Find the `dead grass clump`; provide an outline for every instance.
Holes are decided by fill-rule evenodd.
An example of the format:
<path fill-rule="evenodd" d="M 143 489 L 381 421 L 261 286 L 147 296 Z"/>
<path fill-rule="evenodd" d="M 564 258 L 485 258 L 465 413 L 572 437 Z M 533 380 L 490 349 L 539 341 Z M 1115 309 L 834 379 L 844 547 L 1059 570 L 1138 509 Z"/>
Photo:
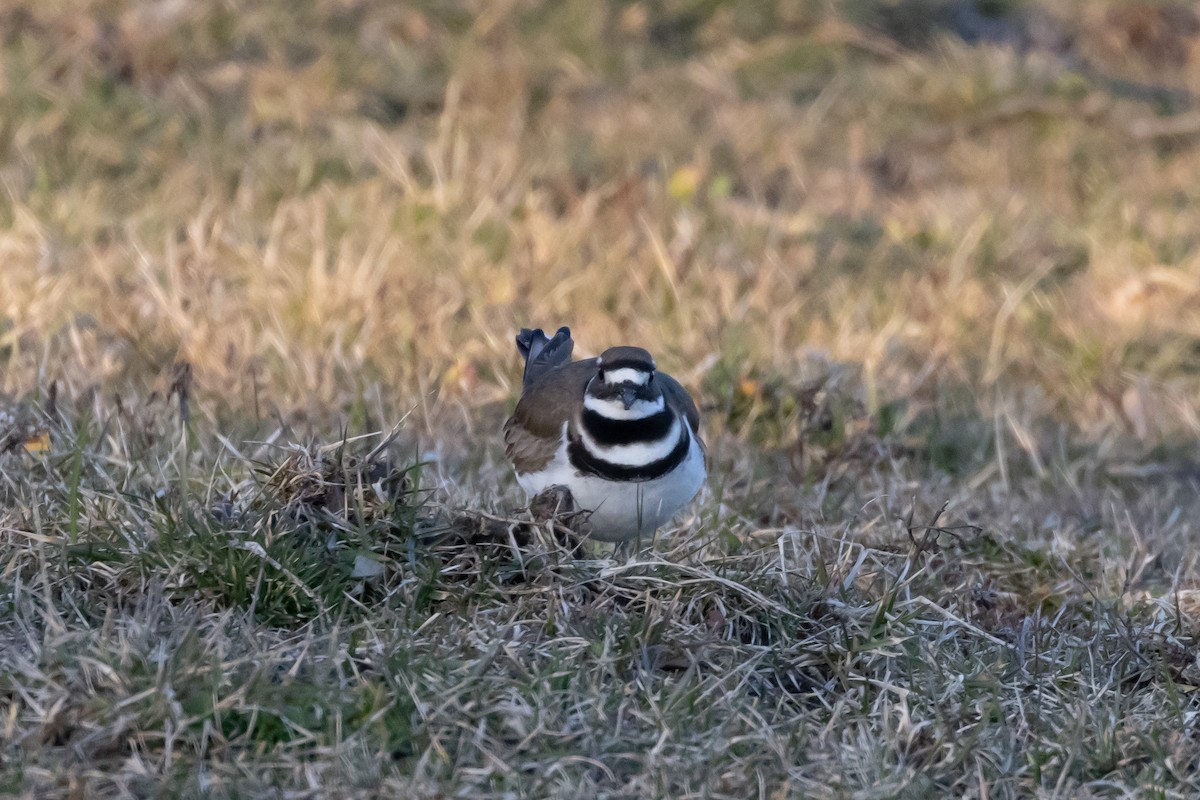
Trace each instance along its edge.
<path fill-rule="evenodd" d="M 3 590 L 13 613 L 0 627 L 0 696 L 8 723 L 3 752 L 20 770 L 5 777 L 44 794 L 59 793 L 58 774 L 100 793 L 248 786 L 315 780 L 323 793 L 347 797 L 377 791 L 430 795 L 446 785 L 475 795 L 585 793 L 742 796 L 760 786 L 831 797 L 887 785 L 893 791 L 954 793 L 979 784 L 1024 791 L 1051 779 L 1083 787 L 1112 781 L 1187 784 L 1168 765 L 1195 752 L 1184 739 L 1158 748 L 1188 704 L 1194 630 L 1159 605 L 1127 603 L 1124 586 L 1159 579 L 1151 566 L 1130 577 L 1113 572 L 1114 544 L 1080 533 L 1062 550 L 1066 523 L 1025 531 L 1028 513 L 1070 505 L 1051 494 L 979 510 L 980 498 L 965 490 L 947 505 L 928 496 L 895 503 L 879 491 L 886 481 L 907 481 L 933 492 L 918 462 L 890 458 L 847 480 L 876 501 L 850 526 L 841 515 L 766 531 L 735 510 L 761 501 L 753 484 L 725 490 L 722 512 L 626 561 L 555 539 L 548 520 L 454 508 L 420 490 L 419 472 L 392 457 L 391 437 L 368 437 L 229 458 L 254 442 L 220 444 L 200 418 L 182 442 L 163 436 L 146 448 L 126 438 L 95 434 L 138 410 L 127 405 L 85 424 L 68 405 L 50 453 L 4 455 Z M 1148 555 L 1183 533 L 1186 516 L 1152 522 L 1158 499 L 1132 514 Z M 1085 506 L 1132 509 L 1094 485 Z M 1070 744 L 1098 730 L 1113 739 L 1091 750 Z M 167 490 L 147 495 L 135 487 L 153 476 Z"/>

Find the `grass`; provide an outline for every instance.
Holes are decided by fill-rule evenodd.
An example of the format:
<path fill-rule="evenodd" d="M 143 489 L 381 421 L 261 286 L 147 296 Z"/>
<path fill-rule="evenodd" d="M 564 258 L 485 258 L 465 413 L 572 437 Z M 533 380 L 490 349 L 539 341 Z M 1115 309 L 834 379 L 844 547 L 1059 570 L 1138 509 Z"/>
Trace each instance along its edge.
<path fill-rule="evenodd" d="M 1197 791 L 1197 437 L 1200 427 L 1200 246 L 1196 196 L 1200 22 L 1184 2 L 828 2 L 282 3 L 15 2 L 0 16 L 0 684 L 0 793 L 26 797 L 1190 797 Z M 627 561 L 556 537 L 523 506 L 500 448 L 499 428 L 518 391 L 514 330 L 571 324 L 583 353 L 638 342 L 696 394 L 703 412 L 711 475 L 705 496 L 648 550 Z"/>

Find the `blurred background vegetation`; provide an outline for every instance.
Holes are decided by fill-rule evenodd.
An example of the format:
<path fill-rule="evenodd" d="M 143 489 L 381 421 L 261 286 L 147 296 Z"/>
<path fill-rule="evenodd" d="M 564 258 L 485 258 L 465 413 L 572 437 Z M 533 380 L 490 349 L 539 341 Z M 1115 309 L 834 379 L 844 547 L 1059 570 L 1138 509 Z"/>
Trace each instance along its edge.
<path fill-rule="evenodd" d="M 1191 4 L 1055 0 L 774 0 L 770 2 L 384 2 L 380 0 L 11 2 L 0 7 L 0 186 L 0 388 L 24 396 L 58 382 L 62 397 L 164 391 L 176 361 L 194 366 L 196 409 L 226 424 L 267 415 L 330 430 L 333 410 L 391 418 L 416 403 L 431 426 L 440 415 L 496 418 L 515 393 L 514 328 L 571 324 L 585 353 L 619 342 L 642 343 L 703 396 L 715 422 L 771 440 L 792 424 L 812 389 L 849 370 L 871 424 L 919 432 L 931 410 L 977 417 L 985 439 L 1001 426 L 1036 463 L 1061 442 L 1038 426 L 1052 420 L 1091 443 L 1154 453 L 1196 436 L 1200 411 L 1200 18 Z"/>

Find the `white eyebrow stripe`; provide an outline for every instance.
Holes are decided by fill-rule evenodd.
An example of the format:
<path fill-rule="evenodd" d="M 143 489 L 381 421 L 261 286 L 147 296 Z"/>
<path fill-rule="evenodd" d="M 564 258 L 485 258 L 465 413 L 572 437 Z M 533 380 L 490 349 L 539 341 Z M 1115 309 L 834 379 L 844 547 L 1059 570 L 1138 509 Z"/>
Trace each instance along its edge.
<path fill-rule="evenodd" d="M 603 371 L 603 379 L 606 384 L 634 383 L 640 385 L 645 385 L 649 380 L 651 373 L 638 369 L 625 367 L 609 371 Z"/>
<path fill-rule="evenodd" d="M 661 395 L 651 401 L 639 399 L 634 401 L 628 410 L 621 401 L 597 398 L 589 394 L 585 394 L 584 401 L 584 408 L 610 420 L 635 420 L 649 417 L 662 411 L 665 407 L 665 399 Z"/>
<path fill-rule="evenodd" d="M 584 446 L 592 456 L 613 465 L 627 467 L 634 467 L 647 465 L 665 458 L 673 451 L 679 442 L 681 435 L 680 419 L 676 417 L 667 433 L 661 439 L 639 442 L 625 445 L 601 446 L 590 436 L 585 428 L 581 428 L 580 433 Z"/>

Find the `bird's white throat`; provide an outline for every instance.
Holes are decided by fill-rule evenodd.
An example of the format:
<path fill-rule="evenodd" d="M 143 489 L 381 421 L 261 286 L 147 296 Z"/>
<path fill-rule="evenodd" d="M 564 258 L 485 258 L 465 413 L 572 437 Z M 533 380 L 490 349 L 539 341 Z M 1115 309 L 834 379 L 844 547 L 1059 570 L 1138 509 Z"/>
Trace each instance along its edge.
<path fill-rule="evenodd" d="M 635 420 L 647 418 L 661 412 L 665 407 L 665 400 L 661 395 L 653 400 L 635 400 L 627 410 L 621 400 L 601 398 L 586 394 L 584 398 L 584 408 L 608 419 L 617 420 Z"/>

